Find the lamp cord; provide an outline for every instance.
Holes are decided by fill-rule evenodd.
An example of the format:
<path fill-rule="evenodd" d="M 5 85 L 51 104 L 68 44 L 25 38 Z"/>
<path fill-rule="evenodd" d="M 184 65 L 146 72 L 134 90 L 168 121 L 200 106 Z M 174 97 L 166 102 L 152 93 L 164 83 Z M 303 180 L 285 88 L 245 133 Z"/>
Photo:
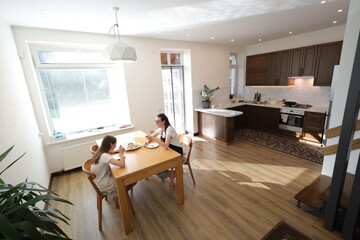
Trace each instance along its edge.
<path fill-rule="evenodd" d="M 108 35 L 112 38 L 118 37 L 119 41 L 120 40 L 119 27 L 117 15 L 118 8 L 114 7 L 115 16 L 116 22 L 109 30 Z"/>

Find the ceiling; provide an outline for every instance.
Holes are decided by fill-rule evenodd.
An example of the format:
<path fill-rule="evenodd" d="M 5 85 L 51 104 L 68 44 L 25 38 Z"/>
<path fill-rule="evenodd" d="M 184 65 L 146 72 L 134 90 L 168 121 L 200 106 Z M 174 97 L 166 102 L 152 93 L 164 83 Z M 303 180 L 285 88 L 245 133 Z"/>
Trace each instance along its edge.
<path fill-rule="evenodd" d="M 349 0 L 328 0 L 322 5 L 319 0 L 217 0 L 211 1 L 199 0 L 70 0 L 0 0 L 0 19 L 14 26 L 21 26 L 52 29 L 86 32 L 107 34 L 115 21 L 115 14 L 112 7 L 119 7 L 118 15 L 120 30 L 120 35 L 200 42 L 239 45 L 247 45 L 257 43 L 260 38 L 264 41 L 287 37 L 290 31 L 294 35 L 345 24 L 348 13 Z M 337 11 L 342 8 L 342 12 Z M 336 19 L 337 23 L 333 23 Z"/>

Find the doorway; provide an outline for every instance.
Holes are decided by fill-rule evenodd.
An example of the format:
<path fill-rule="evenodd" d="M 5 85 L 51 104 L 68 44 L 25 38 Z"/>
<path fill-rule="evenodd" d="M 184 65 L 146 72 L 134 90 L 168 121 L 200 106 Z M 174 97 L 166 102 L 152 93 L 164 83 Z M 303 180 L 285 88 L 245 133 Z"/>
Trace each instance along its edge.
<path fill-rule="evenodd" d="M 182 58 L 182 53 L 171 53 L 161 53 L 162 71 L 163 94 L 164 98 L 164 113 L 167 115 L 172 126 L 176 129 L 177 133 L 185 133 L 185 119 L 184 112 L 185 114 L 184 89 L 184 71 L 181 58 Z"/>

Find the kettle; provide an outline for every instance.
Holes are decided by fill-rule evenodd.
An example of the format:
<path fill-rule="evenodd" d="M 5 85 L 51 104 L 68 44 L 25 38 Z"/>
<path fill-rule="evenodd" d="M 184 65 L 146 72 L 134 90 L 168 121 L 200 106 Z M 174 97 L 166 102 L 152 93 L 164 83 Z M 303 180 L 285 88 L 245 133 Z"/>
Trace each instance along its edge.
<path fill-rule="evenodd" d="M 254 102 L 260 102 L 261 98 L 261 93 L 260 93 L 257 91 L 254 95 Z"/>

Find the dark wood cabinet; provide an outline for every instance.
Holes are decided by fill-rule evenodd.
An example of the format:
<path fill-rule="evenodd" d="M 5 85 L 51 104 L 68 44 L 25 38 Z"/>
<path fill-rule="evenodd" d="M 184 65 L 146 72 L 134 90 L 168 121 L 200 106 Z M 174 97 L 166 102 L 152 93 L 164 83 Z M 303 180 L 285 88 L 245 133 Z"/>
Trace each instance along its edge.
<path fill-rule="evenodd" d="M 278 130 L 280 114 L 280 108 L 263 107 L 250 105 L 246 105 L 246 117 L 245 115 L 246 122 L 246 126 L 250 128 L 257 128 L 267 130 L 276 131 Z"/>
<path fill-rule="evenodd" d="M 234 135 L 234 126 L 235 124 L 234 117 L 225 117 L 199 112 L 198 113 L 199 128 L 199 132 L 201 135 L 205 135 L 209 137 L 223 141 L 226 143 L 233 141 Z"/>
<path fill-rule="evenodd" d="M 285 86 L 292 85 L 295 83 L 294 82 L 288 79 L 289 74 L 289 72 L 290 50 L 284 50 L 286 51 L 282 51 L 269 53 L 269 57 L 268 84 L 270 86 Z"/>
<path fill-rule="evenodd" d="M 249 56 L 247 57 L 246 70 L 246 85 L 251 86 L 259 86 L 263 85 L 263 86 L 268 84 L 267 73 L 269 72 L 267 71 L 268 65 L 268 54 L 260 54 L 258 55 Z"/>
<path fill-rule="evenodd" d="M 325 113 L 321 113 L 305 111 L 304 120 L 303 131 L 302 135 L 303 139 L 320 143 L 322 143 L 324 127 L 325 119 Z"/>
<path fill-rule="evenodd" d="M 246 128 L 245 115 L 246 117 L 246 106 L 236 106 L 238 107 L 227 108 L 230 110 L 240 111 L 243 112 L 243 115 L 236 116 L 235 118 L 234 127 L 235 131 L 241 129 Z"/>
<path fill-rule="evenodd" d="M 339 63 L 342 45 L 342 41 L 337 42 L 308 46 L 299 48 L 273 52 L 250 56 L 247 56 L 246 73 L 246 86 L 284 86 L 293 85 L 295 80 L 290 77 L 309 76 L 314 76 L 314 86 L 330 86 L 332 80 L 334 65 Z"/>
<path fill-rule="evenodd" d="M 309 46 L 300 48 L 292 49 L 291 50 L 290 64 L 289 71 L 289 76 L 293 77 L 302 76 L 314 76 L 315 71 L 316 57 L 317 53 L 318 45 L 313 45 L 315 46 Z"/>
<path fill-rule="evenodd" d="M 260 118 L 261 116 L 260 122 L 260 126 L 261 128 L 266 130 L 277 131 L 279 128 L 280 110 L 279 108 L 263 107 L 261 109 Z"/>
<path fill-rule="evenodd" d="M 318 49 L 316 66 L 314 78 L 314 86 L 331 86 L 334 68 L 335 65 L 339 64 L 342 46 L 342 41 L 338 42 L 336 42 L 323 44 L 319 45 L 319 49 Z"/>

